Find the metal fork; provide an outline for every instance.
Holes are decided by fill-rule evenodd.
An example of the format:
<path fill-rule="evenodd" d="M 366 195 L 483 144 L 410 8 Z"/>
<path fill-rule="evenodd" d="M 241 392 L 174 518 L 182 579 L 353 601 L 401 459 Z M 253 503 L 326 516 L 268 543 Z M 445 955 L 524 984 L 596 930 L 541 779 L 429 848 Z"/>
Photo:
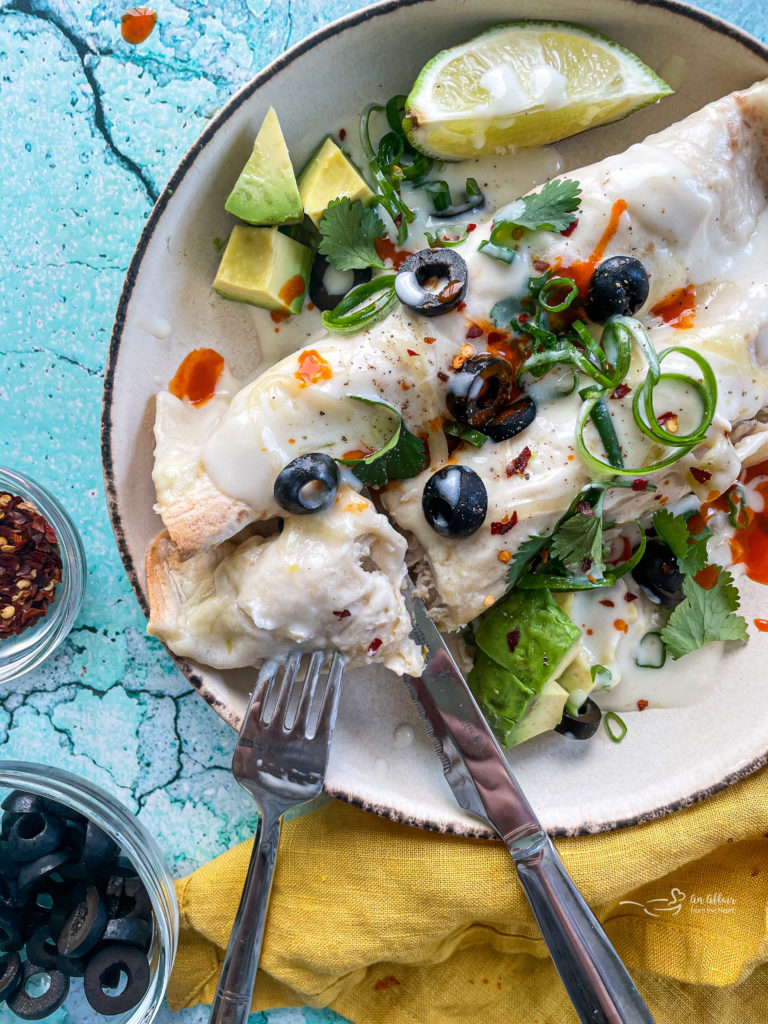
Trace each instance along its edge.
<path fill-rule="evenodd" d="M 346 659 L 342 655 L 318 651 L 310 653 L 305 673 L 301 675 L 302 652 L 293 653 L 285 663 L 267 662 L 262 666 L 239 735 L 233 762 L 233 776 L 256 800 L 261 816 L 241 900 L 236 916 L 209 1019 L 209 1024 L 245 1024 L 248 1018 L 257 970 L 282 818 L 287 811 L 321 794 L 337 710 L 341 677 Z"/>

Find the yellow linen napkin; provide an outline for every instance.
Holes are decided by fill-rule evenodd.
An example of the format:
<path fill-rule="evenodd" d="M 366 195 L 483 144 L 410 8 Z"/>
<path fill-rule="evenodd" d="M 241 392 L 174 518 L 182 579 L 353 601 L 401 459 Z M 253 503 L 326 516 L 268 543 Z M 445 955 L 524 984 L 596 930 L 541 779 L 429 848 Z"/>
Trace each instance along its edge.
<path fill-rule="evenodd" d="M 329 1006 L 358 1024 L 568 1024 L 576 1021 L 518 883 L 509 854 L 501 843 L 433 834 L 381 819 L 341 803 L 333 802 L 284 825 L 253 1007 Z M 700 803 L 661 820 L 611 833 L 556 841 L 562 859 L 632 973 L 659 1024 L 768 1023 L 768 773 L 767 768 Z M 246 842 L 177 883 L 181 920 L 180 947 L 168 995 L 173 1010 L 212 1000 L 252 847 Z"/>

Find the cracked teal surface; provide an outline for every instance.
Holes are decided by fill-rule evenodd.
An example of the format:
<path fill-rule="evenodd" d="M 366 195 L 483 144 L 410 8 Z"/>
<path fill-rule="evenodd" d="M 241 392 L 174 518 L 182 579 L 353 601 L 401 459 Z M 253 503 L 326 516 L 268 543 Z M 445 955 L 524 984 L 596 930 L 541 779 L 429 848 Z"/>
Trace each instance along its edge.
<path fill-rule="evenodd" d="M 102 378 L 111 326 L 125 270 L 144 221 L 160 189 L 216 108 L 266 64 L 317 27 L 364 5 L 357 0 L 181 0 L 155 3 L 159 24 L 139 48 L 125 44 L 120 35 L 120 16 L 130 3 L 16 0 L 0 4 L 0 165 L 3 169 L 0 244 L 0 463 L 25 472 L 53 490 L 74 517 L 88 552 L 88 589 L 79 621 L 66 643 L 44 666 L 0 690 L 0 756 L 55 764 L 85 776 L 120 798 L 156 837 L 175 876 L 184 874 L 252 834 L 257 820 L 252 802 L 229 775 L 235 735 L 190 689 L 159 644 L 145 637 L 145 623 L 122 569 L 107 517 L 101 474 L 99 431 Z M 710 0 L 699 5 L 766 39 L 765 11 L 759 0 Z M 292 1009 L 253 1014 L 250 1024 L 327 1024 L 344 1020 L 329 1010 Z M 208 1019 L 207 1007 L 176 1013 L 161 1011 L 158 1024 L 201 1024 Z M 88 1017 L 61 1009 L 51 1021 L 86 1024 Z M 17 1018 L 0 1008 L 1 1024 Z M 502 16 L 515 16 L 513 4 Z"/>

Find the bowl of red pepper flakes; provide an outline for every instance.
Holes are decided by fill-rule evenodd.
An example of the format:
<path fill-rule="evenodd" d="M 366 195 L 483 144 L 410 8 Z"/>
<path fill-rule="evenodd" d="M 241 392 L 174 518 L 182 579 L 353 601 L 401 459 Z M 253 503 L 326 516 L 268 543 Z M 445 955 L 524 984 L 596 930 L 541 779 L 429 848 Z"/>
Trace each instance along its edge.
<path fill-rule="evenodd" d="M 0 684 L 36 667 L 55 650 L 71 630 L 81 606 L 85 590 L 87 569 L 84 549 L 75 525 L 60 502 L 41 485 L 18 471 L 0 467 Z"/>

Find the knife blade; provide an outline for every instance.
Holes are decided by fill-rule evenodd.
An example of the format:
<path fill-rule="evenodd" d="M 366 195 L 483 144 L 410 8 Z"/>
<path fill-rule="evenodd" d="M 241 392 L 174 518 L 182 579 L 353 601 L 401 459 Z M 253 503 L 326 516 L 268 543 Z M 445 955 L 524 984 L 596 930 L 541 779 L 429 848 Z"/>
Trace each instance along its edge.
<path fill-rule="evenodd" d="M 447 781 L 461 806 L 484 819 L 494 828 L 512 855 L 518 876 L 554 963 L 582 1024 L 654 1024 L 654 1019 L 601 926 L 566 871 L 555 848 L 527 800 L 503 752 L 442 637 L 409 585 L 406 592 L 413 622 L 411 637 L 422 649 L 425 665 L 422 677 L 403 677 L 438 755 Z"/>

